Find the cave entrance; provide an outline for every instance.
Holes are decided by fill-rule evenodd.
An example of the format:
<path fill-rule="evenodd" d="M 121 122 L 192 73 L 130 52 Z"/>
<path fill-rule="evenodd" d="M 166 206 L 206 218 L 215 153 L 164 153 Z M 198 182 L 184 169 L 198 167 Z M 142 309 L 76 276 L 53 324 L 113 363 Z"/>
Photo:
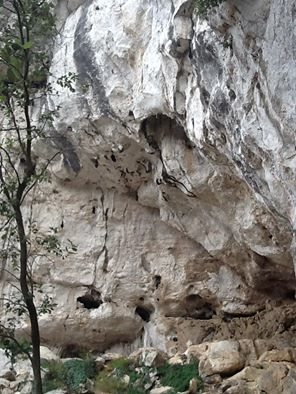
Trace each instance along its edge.
<path fill-rule="evenodd" d="M 77 298 L 77 302 L 78 302 L 84 306 L 84 308 L 89 309 L 96 309 L 103 303 L 101 297 L 101 293 L 95 290 L 96 289 L 91 289 L 91 291 L 82 296 L 81 296 Z"/>
<path fill-rule="evenodd" d="M 139 315 L 143 321 L 148 322 L 150 321 L 150 317 L 152 312 L 147 308 L 142 306 L 138 306 L 137 308 L 136 306 L 135 314 Z"/>

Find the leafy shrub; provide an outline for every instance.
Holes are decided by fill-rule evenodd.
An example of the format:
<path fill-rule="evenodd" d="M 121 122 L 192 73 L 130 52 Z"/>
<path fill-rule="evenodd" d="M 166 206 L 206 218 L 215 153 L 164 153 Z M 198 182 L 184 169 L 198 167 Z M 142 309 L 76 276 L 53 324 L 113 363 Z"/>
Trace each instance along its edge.
<path fill-rule="evenodd" d="M 200 15 L 204 15 L 212 8 L 219 5 L 224 0 L 196 0 L 196 6 L 197 10 Z"/>
<path fill-rule="evenodd" d="M 167 364 L 159 368 L 147 367 L 141 367 L 137 368 L 127 359 L 121 358 L 110 362 L 101 373 L 97 376 L 95 384 L 95 393 L 105 392 L 112 394 L 146 394 L 149 390 L 144 388 L 152 384 L 151 379 L 151 373 L 155 373 L 158 375 L 161 385 L 173 387 L 172 388 L 171 394 L 188 390 L 189 385 L 191 378 L 196 378 L 199 383 L 199 388 L 202 389 L 202 382 L 198 372 L 198 364 L 194 361 L 185 365 L 171 365 Z M 125 383 L 123 379 L 125 375 L 129 375 L 129 384 Z"/>
<path fill-rule="evenodd" d="M 75 359 L 68 360 L 64 363 L 65 371 L 66 369 L 65 376 L 65 382 L 68 388 L 74 392 L 78 390 L 80 385 L 86 384 L 88 378 L 89 379 L 94 378 L 96 374 L 96 366 L 95 361 L 91 359 L 85 360 Z"/>
<path fill-rule="evenodd" d="M 190 363 L 183 365 L 173 365 L 167 364 L 162 367 L 158 368 L 158 372 L 160 377 L 160 381 L 161 385 L 166 386 L 171 386 L 177 392 L 182 392 L 188 390 L 189 383 L 192 378 L 196 378 L 200 383 L 200 389 L 202 385 L 201 379 L 198 373 L 198 363 L 194 361 Z"/>
<path fill-rule="evenodd" d="M 123 387 L 123 383 L 118 377 L 110 375 L 104 371 L 97 376 L 95 383 L 95 393 L 99 393 L 102 392 L 116 394 L 121 392 L 122 394 Z"/>
<path fill-rule="evenodd" d="M 149 373 L 152 369 L 146 367 L 142 368 L 137 372 L 129 359 L 121 358 L 111 361 L 106 367 L 97 377 L 95 384 L 95 388 L 98 392 L 102 391 L 107 393 L 118 394 L 144 394 L 148 391 L 143 388 L 145 384 L 150 382 Z M 124 383 L 122 379 L 125 375 L 129 376 L 129 384 Z"/>
<path fill-rule="evenodd" d="M 77 359 L 68 360 L 63 363 L 60 361 L 53 361 L 47 362 L 43 365 L 47 370 L 44 380 L 44 392 L 60 388 L 67 388 L 71 393 L 79 391 L 80 386 L 85 384 L 88 379 L 93 379 L 96 375 L 96 365 L 94 360 L 90 359 L 85 360 Z"/>
<path fill-rule="evenodd" d="M 108 367 L 108 369 L 116 370 L 118 373 L 118 374 L 122 376 L 128 372 L 130 368 L 131 362 L 129 359 L 123 358 L 117 358 L 119 359 L 115 359 L 109 362 Z"/>
<path fill-rule="evenodd" d="M 47 371 L 44 378 L 43 384 L 43 388 L 45 393 L 49 391 L 54 390 L 65 387 L 65 380 L 64 382 L 66 372 L 64 364 L 60 361 L 48 361 L 43 364 L 43 366 Z"/>

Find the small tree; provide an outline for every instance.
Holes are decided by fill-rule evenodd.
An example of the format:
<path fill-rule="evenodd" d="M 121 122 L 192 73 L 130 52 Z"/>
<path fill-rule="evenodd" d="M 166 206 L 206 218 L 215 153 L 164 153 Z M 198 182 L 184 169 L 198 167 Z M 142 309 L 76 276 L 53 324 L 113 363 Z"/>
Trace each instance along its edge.
<path fill-rule="evenodd" d="M 37 162 L 32 148 L 36 139 L 46 138 L 45 133 L 56 112 L 52 111 L 33 117 L 33 106 L 43 99 L 48 95 L 53 93 L 53 87 L 47 82 L 50 51 L 43 48 L 49 48 L 50 40 L 55 34 L 53 7 L 47 0 L 0 0 L 0 17 L 5 16 L 6 22 L 0 33 L 0 112 L 4 117 L 0 131 L 0 216 L 2 220 L 0 231 L 4 246 L 1 253 L 2 269 L 8 271 L 13 277 L 18 285 L 14 287 L 20 290 L 21 298 L 6 300 L 7 309 L 21 317 L 25 312 L 29 315 L 32 352 L 14 337 L 15 321 L 11 320 L 0 325 L 0 335 L 15 345 L 30 358 L 34 377 L 34 393 L 42 394 L 42 387 L 40 359 L 40 338 L 38 318 L 39 313 L 48 312 L 52 310 L 52 301 L 46 294 L 38 308 L 33 293 L 36 288 L 32 275 L 34 256 L 47 256 L 51 253 L 58 254 L 64 253 L 56 236 L 56 229 L 51 229 L 51 233 L 46 236 L 41 236 L 34 221 L 24 216 L 23 206 L 31 205 L 31 211 L 34 204 L 32 193 L 36 185 L 44 182 L 50 160 Z M 59 78 L 58 83 L 73 90 L 71 84 L 76 77 L 72 74 Z M 71 244 L 69 251 L 76 248 Z"/>

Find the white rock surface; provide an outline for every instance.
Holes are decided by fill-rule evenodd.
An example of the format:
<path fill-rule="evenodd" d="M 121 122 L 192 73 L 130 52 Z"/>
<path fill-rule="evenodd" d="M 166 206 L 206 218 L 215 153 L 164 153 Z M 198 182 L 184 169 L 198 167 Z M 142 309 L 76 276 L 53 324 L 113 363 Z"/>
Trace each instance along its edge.
<path fill-rule="evenodd" d="M 168 358 L 167 354 L 155 348 L 141 348 L 129 356 L 129 359 L 137 365 L 149 367 L 158 367 L 162 366 L 167 362 Z"/>
<path fill-rule="evenodd" d="M 9 358 L 6 356 L 5 351 L 6 350 L 0 349 L 0 378 L 3 378 L 10 370 L 11 364 Z"/>
<path fill-rule="evenodd" d="M 59 357 L 54 351 L 50 349 L 45 346 L 40 346 L 40 354 L 41 360 L 45 360 L 47 361 L 54 360 L 58 360 L 59 358 Z"/>
<path fill-rule="evenodd" d="M 150 390 L 150 394 L 166 394 L 171 392 L 172 390 L 172 388 L 168 386 L 164 386 L 166 387 L 153 388 L 155 389 Z"/>
<path fill-rule="evenodd" d="M 96 0 L 71 2 L 60 0 L 57 10 L 61 32 L 58 36 L 51 67 L 54 79 L 69 71 L 79 74 L 75 93 L 63 90 L 58 97 L 48 99 L 48 108 L 61 107 L 53 129 L 49 131 L 61 153 L 51 168 L 54 180 L 40 196 L 33 215 L 43 231 L 56 226 L 62 240 L 71 239 L 79 251 L 65 259 L 37 260 L 34 269 L 35 277 L 58 304 L 52 315 L 41 317 L 41 329 L 43 341 L 66 346 L 78 345 L 103 350 L 114 344 L 149 338 L 149 345 L 165 349 L 169 337 L 175 332 L 174 319 L 179 317 L 208 319 L 214 314 L 250 315 L 263 307 L 268 300 L 293 298 L 295 286 L 294 265 L 296 259 L 294 238 L 296 169 L 295 137 L 296 97 L 294 0 L 228 1 L 212 11 L 206 21 L 195 15 L 192 0 Z M 39 142 L 34 149 L 39 157 L 51 157 L 54 148 Z M 90 299 L 98 306 L 88 309 Z M 10 289 L 3 284 L 5 293 Z"/>

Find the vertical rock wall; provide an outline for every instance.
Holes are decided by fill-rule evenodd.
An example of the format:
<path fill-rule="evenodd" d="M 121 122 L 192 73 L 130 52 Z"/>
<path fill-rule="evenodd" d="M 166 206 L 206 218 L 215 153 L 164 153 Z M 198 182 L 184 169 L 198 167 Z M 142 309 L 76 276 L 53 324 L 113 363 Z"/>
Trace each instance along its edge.
<path fill-rule="evenodd" d="M 40 143 L 36 145 L 36 155 L 49 158 L 56 147 L 61 152 L 51 168 L 53 180 L 36 206 L 35 216 L 45 233 L 50 226 L 58 228 L 61 239 L 69 239 L 77 245 L 79 251 L 65 260 L 57 258 L 52 262 L 39 259 L 35 268 L 35 276 L 55 298 L 58 306 L 52 315 L 41 318 L 43 340 L 66 345 L 78 344 L 104 350 L 113 344 L 141 339 L 160 347 L 168 346 L 168 340 L 178 341 L 176 327 L 188 319 L 195 324 L 212 325 L 211 320 L 237 316 L 249 316 L 264 308 L 267 302 L 292 302 L 294 298 L 293 235 L 295 213 L 295 6 L 293 0 L 227 1 L 211 11 L 206 19 L 198 17 L 192 0 L 89 0 L 84 2 L 59 2 L 56 10 L 60 28 L 51 65 L 52 80 L 70 71 L 78 75 L 75 92 L 61 90 L 58 96 L 48 98 L 44 108 L 60 107 L 59 114 L 49 134 L 54 137 L 55 147 Z"/>

